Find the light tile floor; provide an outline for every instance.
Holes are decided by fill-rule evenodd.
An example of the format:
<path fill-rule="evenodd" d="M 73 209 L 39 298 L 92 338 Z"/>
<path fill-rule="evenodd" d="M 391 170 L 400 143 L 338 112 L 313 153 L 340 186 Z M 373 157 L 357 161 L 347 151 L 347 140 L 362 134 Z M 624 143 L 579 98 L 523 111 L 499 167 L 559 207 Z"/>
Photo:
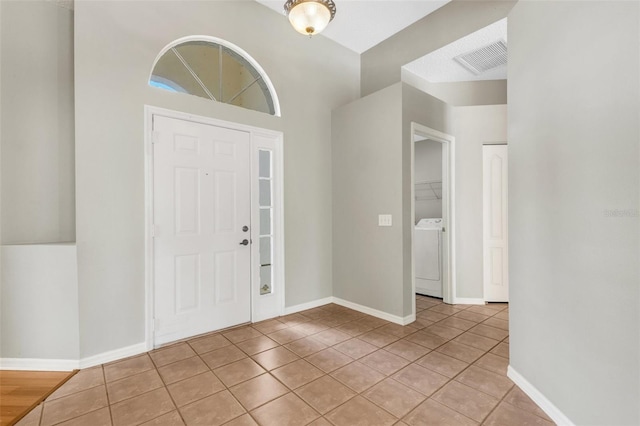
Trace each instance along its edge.
<path fill-rule="evenodd" d="M 81 371 L 21 421 L 18 425 L 184 425 L 334 425 L 338 426 L 411 425 L 552 425 L 551 420 L 520 390 L 506 376 L 509 355 L 508 308 L 507 304 L 490 304 L 485 306 L 447 305 L 436 299 L 416 296 L 417 321 L 407 326 L 401 326 L 332 304 L 276 319 L 205 335 L 134 357 Z"/>

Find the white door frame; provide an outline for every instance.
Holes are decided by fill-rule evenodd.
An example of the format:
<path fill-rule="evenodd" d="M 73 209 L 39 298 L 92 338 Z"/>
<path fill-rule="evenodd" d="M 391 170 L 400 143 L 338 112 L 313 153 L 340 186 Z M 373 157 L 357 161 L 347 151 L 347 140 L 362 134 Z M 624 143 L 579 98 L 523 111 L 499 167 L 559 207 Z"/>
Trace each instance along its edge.
<path fill-rule="evenodd" d="M 154 203 L 153 194 L 154 171 L 153 166 L 153 145 L 154 141 L 153 122 L 154 115 L 247 132 L 251 135 L 250 160 L 251 198 L 251 238 L 253 242 L 251 250 L 251 322 L 256 322 L 284 314 L 285 275 L 284 270 L 284 241 L 283 132 L 270 130 L 152 106 L 144 105 L 145 149 L 145 339 L 147 350 L 152 350 L 154 346 L 154 280 L 153 207 Z M 255 202 L 258 191 L 258 150 L 272 150 L 273 178 L 273 252 L 273 292 L 269 295 L 259 296 L 259 267 L 254 264 L 259 261 L 259 228 L 255 219 L 259 217 L 258 206 Z"/>
<path fill-rule="evenodd" d="M 416 285 L 415 262 L 415 143 L 415 136 L 418 135 L 442 143 L 444 157 L 442 173 L 447 182 L 447 203 L 443 203 L 443 217 L 445 224 L 445 232 L 441 233 L 447 244 L 447 253 L 444 253 L 448 261 L 446 265 L 443 264 L 443 302 L 450 304 L 456 303 L 455 244 L 455 138 L 452 136 L 414 122 L 411 122 L 411 220 L 412 280 L 413 312 L 416 313 L 415 300 Z"/>

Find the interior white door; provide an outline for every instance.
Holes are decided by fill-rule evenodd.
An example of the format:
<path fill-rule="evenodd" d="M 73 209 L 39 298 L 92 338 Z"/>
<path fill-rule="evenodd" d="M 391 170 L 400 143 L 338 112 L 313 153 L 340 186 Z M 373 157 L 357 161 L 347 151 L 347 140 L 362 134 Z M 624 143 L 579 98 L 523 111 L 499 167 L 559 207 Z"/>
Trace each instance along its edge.
<path fill-rule="evenodd" d="M 154 274 L 154 341 L 156 345 L 250 321 L 250 218 L 250 134 L 242 131 L 154 115 L 153 169 Z"/>
<path fill-rule="evenodd" d="M 509 296 L 508 269 L 508 216 L 507 212 L 508 204 L 508 154 L 507 145 L 483 145 L 483 240 L 484 288 L 485 300 L 489 302 L 508 302 Z"/>

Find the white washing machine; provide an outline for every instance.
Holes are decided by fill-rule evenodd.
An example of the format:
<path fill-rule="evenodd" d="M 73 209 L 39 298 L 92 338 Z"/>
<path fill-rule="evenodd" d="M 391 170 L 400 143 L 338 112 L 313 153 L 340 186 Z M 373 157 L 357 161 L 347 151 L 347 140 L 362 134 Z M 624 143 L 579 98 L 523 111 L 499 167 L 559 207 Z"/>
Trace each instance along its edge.
<path fill-rule="evenodd" d="M 443 223 L 442 218 L 426 218 L 420 220 L 415 227 L 415 263 L 416 285 L 416 293 L 439 298 L 443 298 L 442 283 L 442 231 Z"/>

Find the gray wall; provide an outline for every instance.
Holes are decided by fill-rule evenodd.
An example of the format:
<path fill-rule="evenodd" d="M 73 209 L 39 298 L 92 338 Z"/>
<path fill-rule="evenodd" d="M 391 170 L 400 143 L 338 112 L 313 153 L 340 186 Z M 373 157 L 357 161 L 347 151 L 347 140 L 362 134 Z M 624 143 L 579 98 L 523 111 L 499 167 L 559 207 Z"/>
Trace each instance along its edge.
<path fill-rule="evenodd" d="M 36 245 L 25 245 L 3 246 L 0 261 L 2 268 L 0 276 L 0 291 L 2 295 L 0 314 L 0 332 L 2 336 L 0 350 L 0 358 L 20 358 L 53 359 L 77 361 L 79 352 L 78 300 L 76 248 L 74 244 L 40 244 Z"/>
<path fill-rule="evenodd" d="M 1 99 L 2 93 L 2 67 L 0 62 L 0 167 L 1 169 L 2 162 L 2 103 Z M 2 245 L 2 218 L 1 220 L 3 206 L 2 199 L 2 173 L 0 169 L 0 257 L 1 257 Z M 3 9 L 0 3 L 0 61 L 1 63 L 2 55 L 2 42 L 3 38 L 2 33 L 2 25 Z M 0 289 L 0 303 L 2 303 L 2 293 Z M 0 275 L 2 270 L 2 264 L 0 261 Z"/>
<path fill-rule="evenodd" d="M 1 244 L 75 241 L 74 133 L 73 78 L 73 11 L 56 6 L 54 2 L 34 1 L 1 1 L 0 5 L 2 9 L 0 59 L 2 91 L 0 97 L 2 108 L 0 135 L 3 155 L 1 164 L 2 186 L 2 209 L 0 213 L 2 224 Z"/>
<path fill-rule="evenodd" d="M 335 110 L 332 123 L 333 165 L 333 286 L 334 296 L 400 317 L 412 315 L 411 238 L 413 226 L 411 215 L 411 122 L 416 122 L 443 132 L 451 131 L 450 107 L 437 99 L 404 83 L 398 83 Z M 378 227 L 378 214 L 393 214 L 393 227 Z"/>
<path fill-rule="evenodd" d="M 559 408 L 573 423 L 581 425 L 636 425 L 640 423 L 639 283 L 640 193 L 640 97 L 639 2 L 557 2 L 519 2 L 509 16 L 509 173 L 511 366 Z"/>
<path fill-rule="evenodd" d="M 483 286 L 483 157 L 482 144 L 507 143 L 507 105 L 494 105 L 492 106 L 473 106 L 452 108 L 453 135 L 456 139 L 455 144 L 455 182 L 456 216 L 455 221 L 456 231 L 456 298 L 483 298 L 484 293 Z"/>
<path fill-rule="evenodd" d="M 402 286 L 403 275 L 402 228 L 402 84 L 396 84 L 333 111 L 332 126 L 333 192 L 333 296 L 402 317 L 404 313 Z M 393 227 L 378 227 L 378 214 L 392 214 Z"/>
<path fill-rule="evenodd" d="M 284 131 L 285 195 L 286 305 L 291 306 L 332 295 L 332 239 L 331 110 L 359 97 L 359 57 L 322 36 L 311 39 L 296 34 L 282 15 L 254 2 L 223 1 L 207 2 L 112 2 L 76 2 L 75 19 L 77 229 L 82 357 L 138 343 L 144 340 L 144 150 L 143 105 L 147 104 Z M 190 96 L 169 93 L 148 86 L 147 82 L 155 56 L 164 46 L 177 38 L 195 34 L 205 34 L 222 38 L 240 46 L 259 62 L 273 81 L 281 102 L 282 119 Z"/>
<path fill-rule="evenodd" d="M 507 80 L 467 81 L 455 82 L 432 83 L 403 68 L 402 71 L 402 81 L 430 94 L 452 106 L 496 105 L 507 103 Z"/>
<path fill-rule="evenodd" d="M 363 53 L 361 57 L 361 89 L 362 95 L 367 95 L 397 82 L 401 81 L 401 67 L 406 64 L 503 18 L 507 15 L 515 3 L 515 0 L 495 1 L 480 1 L 454 0 Z"/>
<path fill-rule="evenodd" d="M 416 182 L 435 181 L 442 181 L 442 145 L 440 142 L 428 140 L 415 142 L 414 173 Z M 415 219 L 416 223 L 421 219 L 442 217 L 442 199 L 432 198 L 442 194 L 440 190 L 432 191 L 428 185 L 422 185 L 416 184 Z"/>

